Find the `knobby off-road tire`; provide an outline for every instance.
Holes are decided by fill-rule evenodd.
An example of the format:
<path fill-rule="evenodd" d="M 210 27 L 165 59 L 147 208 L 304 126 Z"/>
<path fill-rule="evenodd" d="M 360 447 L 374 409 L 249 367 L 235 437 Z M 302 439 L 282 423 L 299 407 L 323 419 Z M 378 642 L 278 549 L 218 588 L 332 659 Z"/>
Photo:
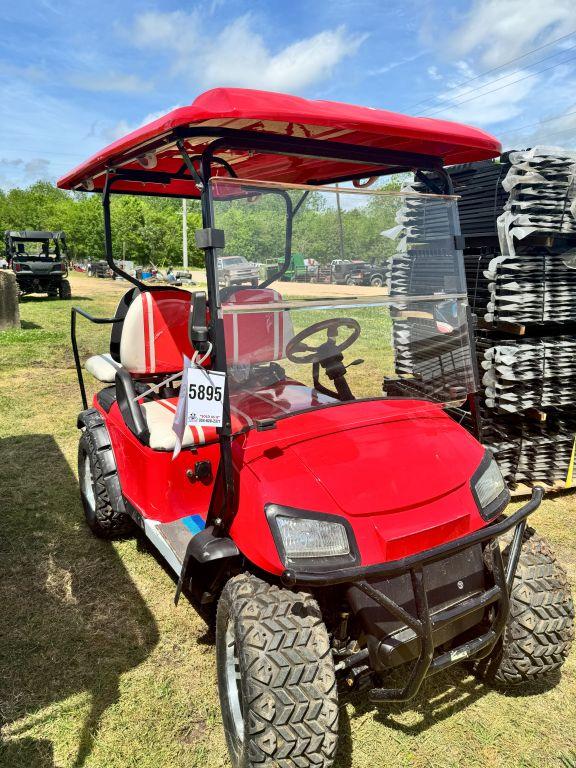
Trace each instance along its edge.
<path fill-rule="evenodd" d="M 558 564 L 549 544 L 531 528 L 527 528 L 512 591 L 510 616 L 502 639 L 490 656 L 474 664 L 474 672 L 480 677 L 501 687 L 515 686 L 544 679 L 563 665 L 569 652 L 574 636 L 574 607 L 565 570 Z M 506 549 L 503 554 L 506 562 Z"/>
<path fill-rule="evenodd" d="M 118 501 L 121 497 L 119 482 L 116 472 L 116 468 L 107 430 L 103 424 L 96 424 L 85 429 L 80 438 L 78 452 L 78 469 L 81 497 L 87 524 L 95 535 L 101 538 L 110 539 L 128 536 L 135 532 L 135 526 L 129 515 L 124 511 L 118 510 Z M 110 495 L 112 489 L 117 490 L 116 505 L 112 505 Z"/>
<path fill-rule="evenodd" d="M 71 286 L 68 280 L 63 279 L 60 284 L 58 291 L 60 299 L 64 300 L 68 300 L 72 298 Z"/>
<path fill-rule="evenodd" d="M 234 768 L 259 768 L 264 765 L 282 768 L 330 768 L 337 748 L 338 704 L 334 667 L 327 632 L 316 601 L 309 594 L 292 592 L 269 585 L 253 576 L 244 574 L 230 580 L 224 588 L 218 605 L 216 625 L 216 647 L 220 701 L 227 743 Z"/>

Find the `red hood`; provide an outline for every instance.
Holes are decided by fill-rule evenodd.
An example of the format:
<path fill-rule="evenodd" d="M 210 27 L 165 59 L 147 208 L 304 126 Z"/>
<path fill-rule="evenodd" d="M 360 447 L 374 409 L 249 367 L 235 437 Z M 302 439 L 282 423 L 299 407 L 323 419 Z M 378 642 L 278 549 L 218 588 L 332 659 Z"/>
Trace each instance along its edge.
<path fill-rule="evenodd" d="M 310 438 L 296 443 L 289 448 L 318 480 L 346 515 L 371 515 L 397 511 L 416 506 L 448 494 L 465 484 L 469 484 L 471 476 L 480 463 L 483 453 L 482 448 L 439 409 L 435 414 L 429 412 L 410 417 L 399 416 L 394 420 L 347 430 L 337 434 Z"/>
<path fill-rule="evenodd" d="M 421 402 L 396 400 L 352 403 L 278 421 L 275 430 L 250 433 L 243 447 L 237 446 L 236 467 L 244 466 L 241 475 L 239 509 L 232 530 L 235 541 L 247 557 L 265 569 L 280 572 L 281 568 L 267 524 L 262 518 L 266 504 L 273 503 L 300 509 L 345 516 L 351 523 L 364 565 L 398 559 L 470 533 L 484 525 L 470 490 L 471 477 L 480 464 L 484 453 L 482 446 L 439 407 Z"/>
<path fill-rule="evenodd" d="M 293 466 L 295 458 L 305 471 L 301 475 L 310 475 L 332 498 L 338 507 L 347 515 L 372 515 L 406 509 L 446 495 L 469 482 L 483 455 L 483 449 L 477 441 L 451 419 L 440 407 L 419 401 L 401 400 L 350 403 L 340 407 L 324 409 L 279 421 L 274 431 L 251 434 L 243 461 L 257 461 L 256 474 L 263 470 L 258 458 L 281 450 L 286 467 Z M 270 494 L 276 495 L 278 487 L 270 489 Z M 297 506 L 307 507 L 302 501 Z"/>

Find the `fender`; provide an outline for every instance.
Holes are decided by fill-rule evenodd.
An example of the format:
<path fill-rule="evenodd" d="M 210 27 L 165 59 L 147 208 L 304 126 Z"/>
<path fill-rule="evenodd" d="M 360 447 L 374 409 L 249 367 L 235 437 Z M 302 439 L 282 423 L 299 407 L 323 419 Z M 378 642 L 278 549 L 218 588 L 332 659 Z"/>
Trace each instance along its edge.
<path fill-rule="evenodd" d="M 188 544 L 174 599 L 177 606 L 183 586 L 187 579 L 191 579 L 195 565 L 205 565 L 212 562 L 221 561 L 221 565 L 226 565 L 232 560 L 240 557 L 240 551 L 232 539 L 226 536 L 215 536 L 214 531 L 214 526 L 210 525 L 191 538 Z"/>

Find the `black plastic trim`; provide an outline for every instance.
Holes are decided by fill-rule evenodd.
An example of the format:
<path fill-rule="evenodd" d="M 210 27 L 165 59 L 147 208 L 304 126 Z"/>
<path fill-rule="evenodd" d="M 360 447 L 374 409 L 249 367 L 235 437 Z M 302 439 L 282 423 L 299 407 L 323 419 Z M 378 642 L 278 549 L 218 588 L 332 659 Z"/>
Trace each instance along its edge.
<path fill-rule="evenodd" d="M 117 402 L 122 416 L 126 424 L 130 430 L 138 439 L 143 445 L 148 445 L 150 434 L 140 405 L 136 399 L 136 394 L 133 381 L 129 372 L 125 368 L 120 368 L 116 373 L 115 381 Z"/>

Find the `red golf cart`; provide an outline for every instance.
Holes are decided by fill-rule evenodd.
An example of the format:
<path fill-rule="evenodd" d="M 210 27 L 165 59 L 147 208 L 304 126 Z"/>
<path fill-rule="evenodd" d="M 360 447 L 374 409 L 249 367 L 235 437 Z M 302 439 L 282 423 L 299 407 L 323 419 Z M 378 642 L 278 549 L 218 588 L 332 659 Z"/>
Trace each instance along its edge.
<path fill-rule="evenodd" d="M 573 635 L 573 608 L 565 576 L 546 543 L 525 524 L 543 497 L 539 488 L 525 505 L 505 516 L 510 497 L 494 459 L 457 421 L 473 412 L 477 375 L 456 202 L 444 165 L 498 156 L 500 145 L 492 136 L 471 127 L 372 109 L 249 90 L 217 89 L 122 138 L 60 180 L 60 188 L 102 193 L 107 259 L 111 269 L 131 284 L 112 318 L 96 318 L 75 307 L 72 313 L 72 340 L 83 404 L 80 415 L 79 482 L 88 526 L 100 537 L 124 536 L 140 528 L 174 572 L 178 588 L 215 627 L 219 692 L 227 741 L 234 766 L 330 766 L 338 738 L 338 687 L 364 689 L 373 702 L 406 701 L 415 695 L 425 677 L 467 660 L 481 677 L 506 686 L 535 680 L 562 666 Z M 195 240 L 205 254 L 207 292 L 146 285 L 116 267 L 110 223 L 110 197 L 113 193 L 201 199 L 203 225 Z M 357 296 L 330 286 L 288 288 L 280 281 L 295 252 L 309 252 L 311 239 L 325 247 L 326 257 L 358 258 L 368 241 L 373 249 L 395 222 L 405 229 L 391 262 L 388 288 L 357 288 Z M 77 317 L 111 325 L 110 352 L 87 359 L 85 368 L 104 385 L 88 405 L 76 335 Z M 254 264 L 279 263 L 278 270 L 254 287 L 227 285 L 218 267 L 226 253 L 239 254 Z M 414 172 L 430 194 L 405 193 L 374 179 L 402 172 Z"/>

